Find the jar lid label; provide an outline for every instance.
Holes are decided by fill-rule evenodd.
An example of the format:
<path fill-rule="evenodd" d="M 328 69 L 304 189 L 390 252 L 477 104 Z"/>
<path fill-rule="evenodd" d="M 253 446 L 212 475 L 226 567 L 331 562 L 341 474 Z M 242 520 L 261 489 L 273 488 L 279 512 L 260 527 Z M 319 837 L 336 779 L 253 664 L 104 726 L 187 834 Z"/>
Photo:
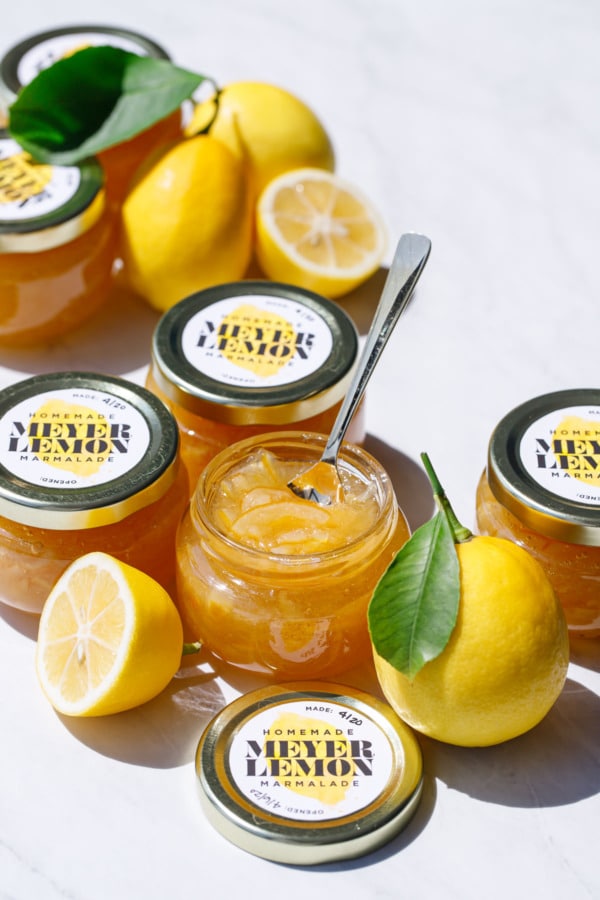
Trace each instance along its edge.
<path fill-rule="evenodd" d="M 251 803 L 266 812 L 298 821 L 319 822 L 341 818 L 355 813 L 373 803 L 384 790 L 392 774 L 395 758 L 389 741 L 380 727 L 371 719 L 328 697 L 327 702 L 299 701 L 263 710 L 242 725 L 231 742 L 228 758 L 232 777 L 242 795 Z"/>
<path fill-rule="evenodd" d="M 196 755 L 196 772 L 201 803 L 210 821 L 226 838 L 249 852 L 278 862 L 309 865 L 355 857 L 381 846 L 401 830 L 417 809 L 423 785 L 422 755 L 415 736 L 386 703 L 352 687 L 312 682 L 276 685 L 260 688 L 233 701 L 211 720 L 201 736 Z"/>
<path fill-rule="evenodd" d="M 125 475 L 142 461 L 149 448 L 150 432 L 144 416 L 123 398 L 92 388 L 64 388 L 35 394 L 17 403 L 0 417 L 0 451 L 5 469 L 24 481 L 35 486 L 68 490 L 109 483 Z"/>
<path fill-rule="evenodd" d="M 245 297 L 235 296 L 218 300 L 195 313 L 182 330 L 182 351 L 187 361 L 192 367 L 215 381 L 244 388 L 291 384 L 313 374 L 322 366 L 331 354 L 333 341 L 331 329 L 323 317 L 315 309 L 284 296 L 248 293 Z"/>
<path fill-rule="evenodd" d="M 554 409 L 534 421 L 523 433 L 519 448 L 523 466 L 534 481 L 547 491 L 564 499 L 600 507 L 600 407 L 587 405 Z"/>
<path fill-rule="evenodd" d="M 79 190 L 81 179 L 80 167 L 72 166 L 56 166 L 36 163 L 12 138 L 0 138 L 0 222 L 21 223 L 54 213 L 70 202 Z"/>

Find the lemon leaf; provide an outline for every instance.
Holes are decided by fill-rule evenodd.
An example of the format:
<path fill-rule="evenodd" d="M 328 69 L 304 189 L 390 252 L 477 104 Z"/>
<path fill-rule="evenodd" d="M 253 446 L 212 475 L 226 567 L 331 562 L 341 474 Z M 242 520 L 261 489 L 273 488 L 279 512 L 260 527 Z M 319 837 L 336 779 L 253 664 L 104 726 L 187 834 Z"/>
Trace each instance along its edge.
<path fill-rule="evenodd" d="M 418 529 L 398 552 L 376 587 L 368 608 L 368 621 L 371 639 L 377 653 L 398 670 L 412 679 L 425 664 L 439 655 L 445 647 L 455 626 L 460 595 L 459 564 L 451 527 L 444 513 L 440 512 Z"/>
<path fill-rule="evenodd" d="M 9 134 L 39 162 L 61 165 L 70 165 L 130 138 L 147 128 L 177 109 L 184 100 L 190 97 L 205 77 L 176 66 L 168 60 L 145 57 L 114 47 L 100 46 L 85 48 L 57 62 L 41 72 L 23 88 L 9 110 Z"/>

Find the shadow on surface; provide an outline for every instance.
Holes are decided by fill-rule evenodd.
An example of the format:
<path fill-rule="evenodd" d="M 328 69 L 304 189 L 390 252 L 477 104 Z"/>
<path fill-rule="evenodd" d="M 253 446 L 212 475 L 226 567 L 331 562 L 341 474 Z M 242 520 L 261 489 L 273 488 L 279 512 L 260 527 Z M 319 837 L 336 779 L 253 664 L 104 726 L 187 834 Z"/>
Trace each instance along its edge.
<path fill-rule="evenodd" d="M 480 800 L 509 807 L 538 808 L 568 805 L 595 795 L 600 789 L 600 698 L 582 685 L 568 679 L 558 701 L 541 723 L 529 732 L 508 742 L 488 748 L 461 748 L 443 744 L 426 738 L 421 739 L 426 769 L 450 788 Z"/>
<path fill-rule="evenodd" d="M 0 615 L 10 627 L 24 636 L 33 640 L 37 640 L 39 624 L 39 615 L 22 611 L 8 606 L 4 604 L 0 604 Z"/>
<path fill-rule="evenodd" d="M 179 767 L 193 762 L 198 742 L 205 727 L 215 714 L 225 706 L 226 701 L 212 671 L 197 666 L 183 666 L 167 687 L 158 697 L 130 711 L 108 716 L 75 719 L 57 714 L 65 726 L 77 740 L 101 754 L 130 764 L 161 769 Z"/>
<path fill-rule="evenodd" d="M 390 445 L 368 433 L 364 443 L 364 448 L 379 461 L 390 476 L 399 504 L 405 515 L 412 531 L 430 519 L 435 511 L 435 504 L 430 484 L 424 469 L 416 462 Z"/>

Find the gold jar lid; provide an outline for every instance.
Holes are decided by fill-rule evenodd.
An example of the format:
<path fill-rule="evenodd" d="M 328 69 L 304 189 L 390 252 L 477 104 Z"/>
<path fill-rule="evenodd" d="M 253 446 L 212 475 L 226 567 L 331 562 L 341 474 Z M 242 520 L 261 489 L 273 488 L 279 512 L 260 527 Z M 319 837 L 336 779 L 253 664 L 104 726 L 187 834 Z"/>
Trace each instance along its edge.
<path fill-rule="evenodd" d="M 36 376 L 16 383 L 0 391 L 0 515 L 12 521 L 35 527 L 58 530 L 91 528 L 118 522 L 161 498 L 175 480 L 178 460 L 178 429 L 173 416 L 160 400 L 143 388 L 117 377 L 78 372 L 63 372 Z"/>
<path fill-rule="evenodd" d="M 489 485 L 496 499 L 528 527 L 548 537 L 565 542 L 600 547 L 600 389 L 571 389 L 548 394 L 529 400 L 507 414 L 496 427 L 489 442 L 487 472 Z"/>
<path fill-rule="evenodd" d="M 55 248 L 71 241 L 83 234 L 97 222 L 105 208 L 104 174 L 99 162 L 92 157 L 76 165 L 60 166 L 38 163 L 14 141 L 4 129 L 0 129 L 0 253 L 35 253 Z"/>
<path fill-rule="evenodd" d="M 353 688 L 327 683 L 310 682 L 266 686 L 239 698 L 216 715 L 203 732 L 196 753 L 196 771 L 201 803 L 209 821 L 225 838 L 250 853 L 280 863 L 310 865 L 352 858 L 371 852 L 393 838 L 406 825 L 418 806 L 423 784 L 422 757 L 417 738 L 385 702 Z"/>
<path fill-rule="evenodd" d="M 345 394 L 358 353 L 358 335 L 353 322 L 340 306 L 312 292 L 286 284 L 258 280 L 224 284 L 198 292 L 180 301 L 162 316 L 155 330 L 152 347 L 152 376 L 163 394 L 187 411 L 211 420 L 236 425 L 266 424 L 283 425 L 315 416 L 339 402 Z"/>
<path fill-rule="evenodd" d="M 15 100 L 21 88 L 30 83 L 39 72 L 73 52 L 89 46 L 110 45 L 130 52 L 162 59 L 169 59 L 167 52 L 156 42 L 134 31 L 102 25 L 78 24 L 40 32 L 32 35 L 12 46 L 0 60 L 0 112 L 2 103 L 7 107 Z"/>

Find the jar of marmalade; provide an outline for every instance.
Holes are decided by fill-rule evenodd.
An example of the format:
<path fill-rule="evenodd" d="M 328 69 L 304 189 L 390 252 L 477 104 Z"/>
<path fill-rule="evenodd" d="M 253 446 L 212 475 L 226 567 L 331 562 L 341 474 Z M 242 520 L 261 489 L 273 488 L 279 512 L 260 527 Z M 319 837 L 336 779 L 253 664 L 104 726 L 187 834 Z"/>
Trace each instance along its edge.
<path fill-rule="evenodd" d="M 336 674 L 372 658 L 366 610 L 375 585 L 409 535 L 408 525 L 398 506 L 389 477 L 377 461 L 358 446 L 344 443 L 338 460 L 345 498 L 326 507 L 297 497 L 287 486 L 290 479 L 319 459 L 327 439 L 315 433 L 280 432 L 246 439 L 221 452 L 206 466 L 177 534 L 177 602 L 187 633 L 225 662 L 260 673 L 314 679 Z"/>
<path fill-rule="evenodd" d="M 169 406 L 178 421 L 181 438 L 181 453 L 193 489 L 206 463 L 228 445 L 254 435 L 289 429 L 329 433 L 348 384 L 358 354 L 358 337 L 354 324 L 341 307 L 316 294 L 293 286 L 264 281 L 246 281 L 213 287 L 194 294 L 169 309 L 159 321 L 153 337 L 151 366 L 145 384 Z M 360 408 L 349 428 L 348 440 L 360 444 L 364 438 L 364 407 Z"/>
<path fill-rule="evenodd" d="M 482 475 L 477 492 L 477 524 L 482 533 L 511 539 L 526 548 L 543 566 L 564 608 L 571 633 L 591 637 L 600 636 L 600 389 L 581 389 L 555 392 L 528 401 L 505 416 L 493 432 L 489 444 L 487 470 Z"/>
<path fill-rule="evenodd" d="M 12 47 L 0 61 L 0 120 L 8 118 L 8 108 L 16 98 L 21 88 L 27 85 L 40 72 L 66 56 L 90 46 L 112 46 L 138 55 L 167 60 L 171 59 L 165 49 L 154 41 L 136 32 L 120 28 L 80 24 L 34 34 Z M 176 111 L 134 137 L 99 154 L 99 159 L 107 175 L 107 191 L 110 202 L 119 204 L 126 192 L 132 176 L 141 161 L 154 149 L 173 140 L 179 139 L 182 134 L 182 123 L 180 111 Z"/>
<path fill-rule="evenodd" d="M 178 431 L 171 413 L 149 391 L 118 378 L 85 373 L 66 372 L 41 375 L 16 383 L 0 392 L 0 602 L 30 612 L 39 613 L 54 582 L 74 559 L 94 550 L 103 551 L 148 573 L 168 590 L 174 586 L 175 532 L 189 498 L 187 478 L 178 456 Z"/>
<path fill-rule="evenodd" d="M 107 298 L 112 282 L 112 272 L 116 251 L 115 222 L 106 208 L 103 173 L 98 161 L 91 158 L 78 165 L 65 167 L 37 164 L 5 131 L 0 131 L 0 345 L 18 346 L 47 342 L 77 327 L 99 310 Z"/>

